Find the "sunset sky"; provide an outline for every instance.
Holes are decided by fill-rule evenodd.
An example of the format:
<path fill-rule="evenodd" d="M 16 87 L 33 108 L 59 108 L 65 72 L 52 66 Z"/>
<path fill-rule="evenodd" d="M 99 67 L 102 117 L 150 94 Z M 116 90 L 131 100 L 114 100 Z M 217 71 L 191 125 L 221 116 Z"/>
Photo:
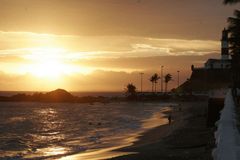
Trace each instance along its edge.
<path fill-rule="evenodd" d="M 221 0 L 103 0 L 0 0 L 0 90 L 45 91 L 52 90 L 58 88 L 63 88 L 70 91 L 122 91 L 125 85 L 129 82 L 133 82 L 139 89 L 140 77 L 139 72 L 144 72 L 144 90 L 151 90 L 151 84 L 149 80 L 150 75 L 156 72 L 160 74 L 161 65 L 164 65 L 164 73 L 172 73 L 174 81 L 170 82 L 170 87 L 176 87 L 177 82 L 176 77 L 178 69 L 182 83 L 191 75 L 191 65 L 202 66 L 205 61 L 210 57 L 214 58 L 219 57 L 221 33 L 222 29 L 227 26 L 226 18 L 232 16 L 233 10 L 240 7 L 236 5 L 232 6 L 224 6 Z"/>

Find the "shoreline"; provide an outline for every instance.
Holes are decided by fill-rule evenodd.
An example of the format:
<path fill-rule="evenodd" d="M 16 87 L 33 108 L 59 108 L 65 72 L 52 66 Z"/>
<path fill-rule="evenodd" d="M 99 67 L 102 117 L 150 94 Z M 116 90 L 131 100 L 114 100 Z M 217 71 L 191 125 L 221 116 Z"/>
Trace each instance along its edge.
<path fill-rule="evenodd" d="M 154 113 L 151 117 L 142 121 L 142 129 L 125 137 L 123 141 L 122 145 L 110 147 L 111 148 L 105 148 L 98 150 L 91 150 L 87 151 L 84 153 L 79 153 L 62 157 L 61 160 L 76 159 L 86 159 L 97 160 L 108 159 L 114 157 L 122 156 L 132 154 L 138 154 L 135 152 L 129 151 L 126 152 L 121 150 L 121 149 L 130 147 L 140 140 L 143 135 L 149 131 L 154 129 L 160 126 L 168 125 L 167 116 L 168 113 L 171 112 L 174 107 L 169 107 L 172 106 L 176 106 L 177 104 L 176 102 L 172 102 L 172 103 L 164 107 L 158 112 Z"/>
<path fill-rule="evenodd" d="M 194 160 L 198 157 L 204 156 L 205 157 L 211 157 L 211 148 L 208 143 L 209 140 L 213 139 L 213 131 L 206 128 L 206 119 L 205 115 L 207 103 L 207 101 L 202 102 L 174 102 L 176 105 L 170 107 L 166 107 L 161 113 L 162 116 L 157 115 L 157 117 L 152 120 L 150 118 L 149 124 L 150 126 L 146 126 L 145 130 L 136 133 L 134 137 L 129 137 L 130 140 L 128 144 L 105 149 L 86 152 L 61 158 L 62 160 L 74 158 L 77 159 L 82 159 L 101 160 L 105 159 L 114 160 L 138 160 L 145 159 L 151 160 L 162 159 L 171 160 L 175 159 Z M 172 115 L 172 123 L 168 124 L 167 116 L 170 114 Z M 193 158 L 188 158 L 189 155 L 194 155 Z M 153 127 L 150 125 L 157 125 Z M 208 135 L 201 135 L 206 133 Z M 201 138 L 198 136 L 204 136 Z M 207 158 L 201 158 L 205 160 Z M 206 150 L 207 146 L 209 148 Z M 144 130 L 144 124 L 143 127 Z"/>
<path fill-rule="evenodd" d="M 133 152 L 138 154 L 132 154 L 115 157 L 108 159 L 111 160 L 137 160 L 146 159 L 150 160 L 163 159 L 169 160 L 178 159 L 190 160 L 201 159 L 211 159 L 211 150 L 214 144 L 213 131 L 211 128 L 206 128 L 206 112 L 207 102 L 181 102 L 181 112 L 178 107 L 173 107 L 173 113 L 172 111 L 173 120 L 172 124 L 165 124 L 149 130 L 140 135 L 136 141 L 130 146 L 116 150 L 122 152 Z"/>

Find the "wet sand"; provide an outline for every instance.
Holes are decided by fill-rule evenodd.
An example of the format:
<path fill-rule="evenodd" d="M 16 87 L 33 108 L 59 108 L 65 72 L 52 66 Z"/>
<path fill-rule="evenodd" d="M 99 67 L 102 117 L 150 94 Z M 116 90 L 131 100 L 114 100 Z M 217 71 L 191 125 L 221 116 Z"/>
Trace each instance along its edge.
<path fill-rule="evenodd" d="M 171 112 L 172 118 L 172 123 L 163 125 L 152 129 L 144 133 L 140 136 L 138 141 L 134 142 L 132 146 L 126 147 L 117 151 L 124 152 L 128 152 L 139 153 L 135 154 L 126 155 L 110 159 L 113 160 L 171 160 L 211 160 L 211 151 L 214 146 L 214 139 L 213 135 L 214 129 L 206 127 L 206 117 L 207 101 L 202 102 L 190 102 L 180 103 L 181 110 L 179 110 L 179 106 L 173 107 Z M 166 111 L 166 116 L 170 114 L 170 111 Z"/>

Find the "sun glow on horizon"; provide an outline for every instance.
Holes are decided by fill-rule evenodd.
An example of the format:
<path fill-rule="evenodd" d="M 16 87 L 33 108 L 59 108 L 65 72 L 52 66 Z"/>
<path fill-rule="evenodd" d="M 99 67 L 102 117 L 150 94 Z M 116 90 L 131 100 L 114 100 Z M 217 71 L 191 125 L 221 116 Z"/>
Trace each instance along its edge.
<path fill-rule="evenodd" d="M 63 78 L 66 75 L 70 75 L 75 73 L 79 73 L 86 74 L 90 72 L 91 71 L 84 67 L 80 68 L 79 66 L 74 65 L 67 61 L 66 54 L 67 54 L 65 50 L 61 48 L 48 48 L 44 47 L 42 48 L 35 48 L 31 50 L 31 54 L 28 54 L 24 56 L 24 58 L 30 60 L 30 64 L 29 64 L 22 68 L 22 72 L 26 73 L 30 73 L 30 74 L 40 78 L 51 79 Z"/>
<path fill-rule="evenodd" d="M 34 67 L 28 71 L 31 71 L 29 72 L 36 76 L 40 77 L 44 78 L 42 77 L 53 78 L 59 78 L 63 73 L 64 65 L 60 63 L 57 61 L 45 61 L 47 62 L 38 63 L 40 64 L 35 64 L 31 67 Z"/>

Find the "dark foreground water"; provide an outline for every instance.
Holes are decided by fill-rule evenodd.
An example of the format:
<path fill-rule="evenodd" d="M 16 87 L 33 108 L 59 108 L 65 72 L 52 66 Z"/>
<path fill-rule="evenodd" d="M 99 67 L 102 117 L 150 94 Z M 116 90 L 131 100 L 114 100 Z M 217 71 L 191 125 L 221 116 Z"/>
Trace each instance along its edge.
<path fill-rule="evenodd" d="M 0 103 L 0 159 L 57 159 L 77 154 L 85 153 L 90 150 L 98 150 L 129 144 L 129 138 L 145 128 L 156 126 L 158 122 L 160 123 L 162 118 L 161 110 L 170 104 L 150 103 L 133 103 L 87 104 L 48 103 Z"/>

